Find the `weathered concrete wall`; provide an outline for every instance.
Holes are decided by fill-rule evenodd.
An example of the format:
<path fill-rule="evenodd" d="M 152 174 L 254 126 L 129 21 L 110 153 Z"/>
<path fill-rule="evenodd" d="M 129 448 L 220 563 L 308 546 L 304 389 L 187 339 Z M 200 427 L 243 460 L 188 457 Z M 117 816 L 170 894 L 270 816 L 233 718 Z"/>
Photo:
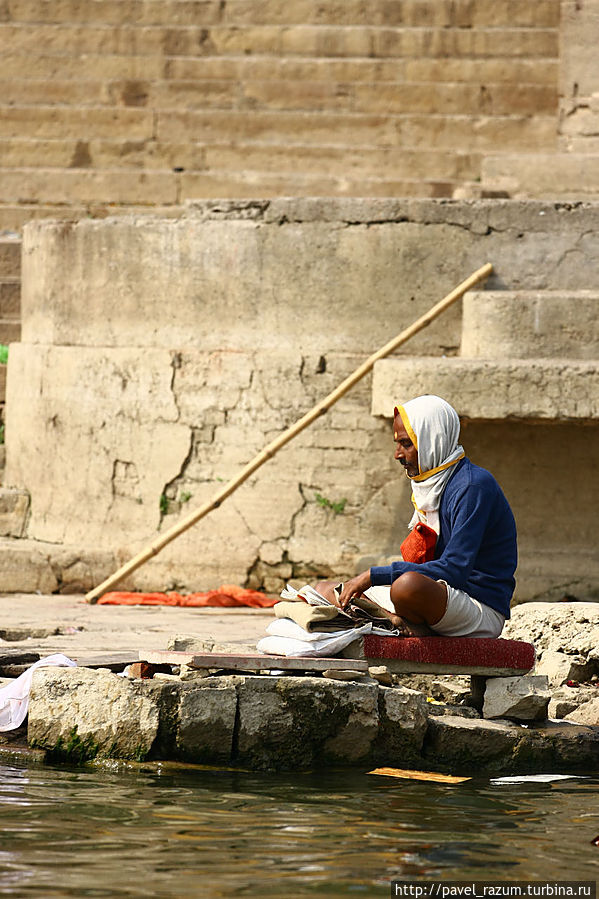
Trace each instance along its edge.
<path fill-rule="evenodd" d="M 599 286 L 599 204 L 565 205 L 492 201 L 280 200 L 198 204 L 178 221 L 133 218 L 71 223 L 33 223 L 26 228 L 24 248 L 23 344 L 12 346 L 9 365 L 6 484 L 31 491 L 29 538 L 123 556 L 134 553 L 157 532 L 211 496 L 277 434 L 313 406 L 369 355 L 487 260 L 496 268 L 488 286 L 494 290 L 582 290 Z M 325 416 L 290 444 L 221 507 L 133 576 L 131 583 L 144 588 L 204 588 L 235 580 L 276 590 L 285 579 L 347 574 L 397 555 L 410 513 L 409 484 L 395 467 L 388 421 L 371 413 L 371 383 L 367 378 Z M 518 598 L 527 599 L 549 590 L 590 596 L 599 582 L 594 538 L 599 520 L 599 432 L 596 422 L 538 424 L 532 416 L 520 422 L 472 421 L 464 429 L 464 442 L 470 458 L 495 472 L 513 506 L 519 526 L 521 553 Z M 400 351 L 410 356 L 457 356 L 463 334 L 459 305 Z M 409 382 L 399 400 L 413 394 Z"/>

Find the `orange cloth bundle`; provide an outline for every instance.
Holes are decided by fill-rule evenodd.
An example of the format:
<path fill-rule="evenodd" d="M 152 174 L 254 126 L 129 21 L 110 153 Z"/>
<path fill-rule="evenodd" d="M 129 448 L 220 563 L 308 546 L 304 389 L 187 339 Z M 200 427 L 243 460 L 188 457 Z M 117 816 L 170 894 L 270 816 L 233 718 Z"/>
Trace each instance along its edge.
<path fill-rule="evenodd" d="M 183 595 L 175 592 L 161 593 L 113 592 L 107 593 L 98 600 L 98 604 L 119 605 L 159 605 L 189 607 L 238 607 L 243 606 L 257 608 L 268 608 L 274 606 L 280 599 L 271 598 L 260 592 L 234 585 L 222 585 L 219 589 Z"/>
<path fill-rule="evenodd" d="M 420 564 L 434 559 L 435 548 L 437 540 L 437 535 L 435 531 L 424 523 L 418 522 L 400 546 L 403 561 Z"/>

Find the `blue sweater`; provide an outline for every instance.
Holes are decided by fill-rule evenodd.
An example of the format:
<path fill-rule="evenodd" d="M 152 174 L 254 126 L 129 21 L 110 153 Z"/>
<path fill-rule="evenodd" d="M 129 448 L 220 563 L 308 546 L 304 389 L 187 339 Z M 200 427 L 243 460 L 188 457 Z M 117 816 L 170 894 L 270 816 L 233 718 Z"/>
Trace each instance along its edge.
<path fill-rule="evenodd" d="M 459 462 L 442 495 L 439 512 L 440 522 L 440 535 L 435 548 L 435 560 L 420 564 L 398 561 L 386 566 L 371 567 L 371 585 L 390 584 L 406 571 L 418 571 L 436 580 L 443 580 L 496 610 L 506 617 L 510 618 L 510 602 L 515 586 L 514 574 L 517 562 L 516 528 L 512 511 L 499 485 L 491 474 L 465 458 Z"/>

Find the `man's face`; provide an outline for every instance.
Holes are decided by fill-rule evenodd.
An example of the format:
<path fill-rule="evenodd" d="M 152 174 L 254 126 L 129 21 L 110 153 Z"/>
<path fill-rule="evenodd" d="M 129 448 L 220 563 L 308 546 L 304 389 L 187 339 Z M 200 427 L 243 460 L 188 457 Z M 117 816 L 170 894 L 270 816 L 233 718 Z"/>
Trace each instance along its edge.
<path fill-rule="evenodd" d="M 401 418 L 398 414 L 394 419 L 393 431 L 396 447 L 394 455 L 395 460 L 399 461 L 405 468 L 408 477 L 416 477 L 419 473 L 418 458 L 418 454 L 417 450 L 405 429 Z"/>

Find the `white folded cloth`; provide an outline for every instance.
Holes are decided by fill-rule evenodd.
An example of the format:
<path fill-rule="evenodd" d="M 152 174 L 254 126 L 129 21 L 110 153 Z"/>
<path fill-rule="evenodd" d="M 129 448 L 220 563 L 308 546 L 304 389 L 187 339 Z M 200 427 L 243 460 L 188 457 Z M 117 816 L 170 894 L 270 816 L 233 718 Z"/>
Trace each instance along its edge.
<path fill-rule="evenodd" d="M 76 666 L 77 663 L 60 653 L 42 658 L 31 666 L 17 678 L 0 689 L 0 731 L 7 731 L 15 729 L 21 725 L 27 715 L 32 677 L 34 670 L 40 667 L 61 666 Z"/>

